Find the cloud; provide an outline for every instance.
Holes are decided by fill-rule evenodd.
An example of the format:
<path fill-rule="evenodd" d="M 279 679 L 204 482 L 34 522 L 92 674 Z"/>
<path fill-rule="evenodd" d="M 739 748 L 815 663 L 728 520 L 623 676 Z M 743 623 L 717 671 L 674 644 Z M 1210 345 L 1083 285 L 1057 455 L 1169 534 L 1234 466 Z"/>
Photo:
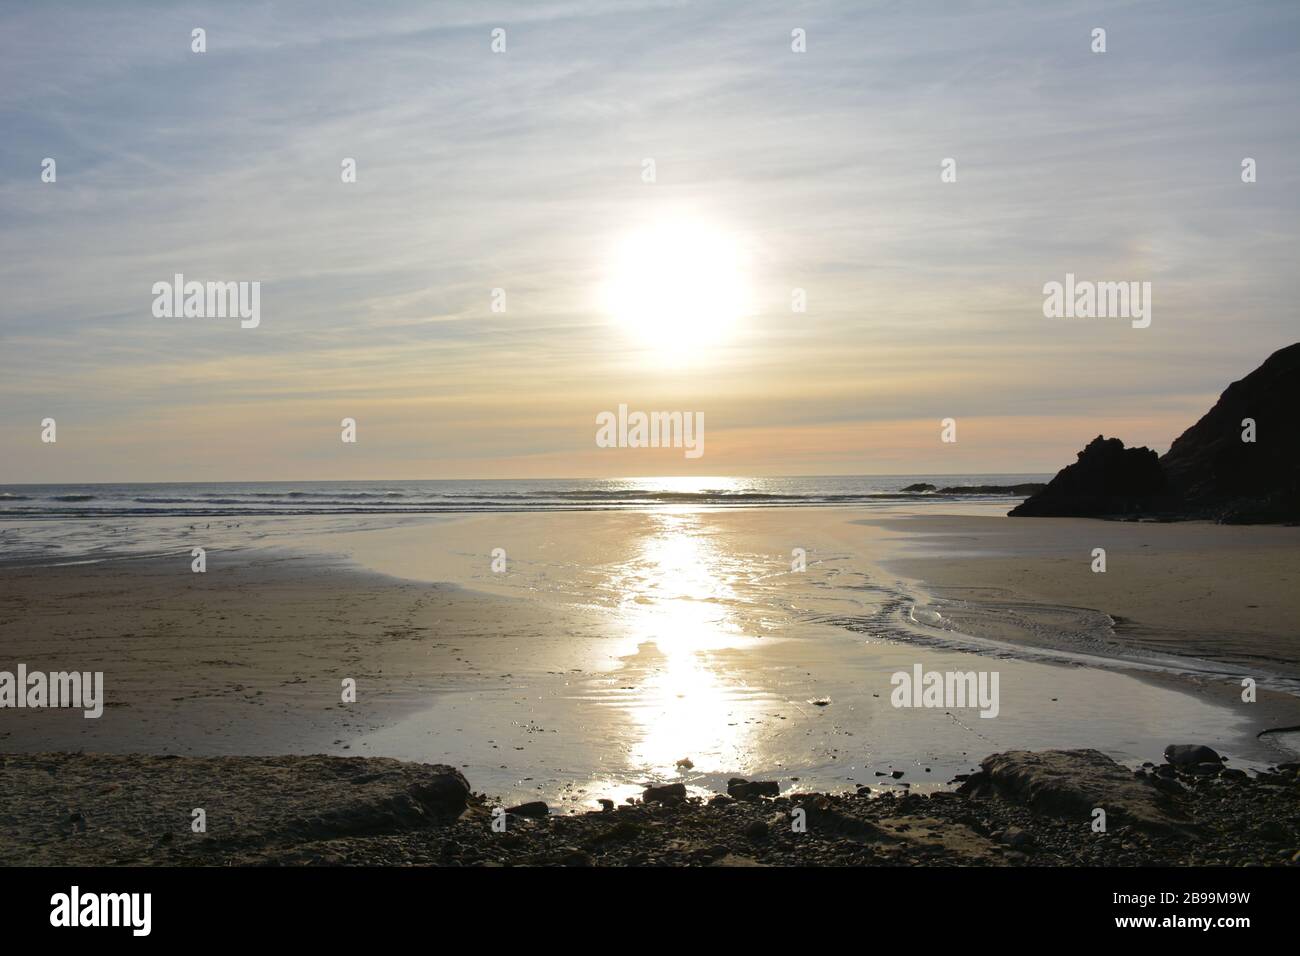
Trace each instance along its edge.
<path fill-rule="evenodd" d="M 474 462 L 501 476 L 606 467 L 570 428 L 605 407 L 663 397 L 800 450 L 800 457 L 751 441 L 735 469 L 851 470 L 888 456 L 909 471 L 908 424 L 950 414 L 990 421 L 983 461 L 994 471 L 1073 456 L 1072 428 L 1046 449 L 1017 426 L 1025 415 L 1117 421 L 1149 409 L 1174 434 L 1210 396 L 1295 337 L 1291 268 L 1297 250 L 1300 11 L 1287 2 L 1260 4 L 1249 17 L 1219 4 L 1020 4 L 748 4 L 743 18 L 726 4 L 389 4 L 365 11 L 346 4 L 39 5 L 0 13 L 0 260 L 4 481 L 54 478 L 34 425 L 53 409 L 95 428 L 97 454 L 77 458 L 77 479 L 148 478 L 175 463 L 220 455 L 231 479 L 332 472 L 311 444 L 350 402 L 395 423 L 371 477 L 414 461 L 429 478 Z M 593 304 L 607 249 L 638 220 L 672 208 L 692 210 L 743 236 L 754 254 L 755 313 L 726 346 L 681 364 L 642 350 Z M 1154 282 L 1153 327 L 1043 320 L 1041 285 L 1065 274 Z M 263 325 L 245 332 L 213 320 L 154 320 L 149 287 L 179 271 L 191 278 L 263 282 Z M 843 425 L 892 421 L 871 449 Z M 271 424 L 297 431 L 256 451 L 248 435 Z M 1261 164 L 1258 184 L 1241 184 L 1238 163 L 1249 154 Z M 1107 54 L 1087 50 L 1092 26 L 1108 28 Z M 489 30 L 507 28 L 508 53 L 490 53 Z M 58 159 L 58 183 L 39 182 L 42 157 Z M 207 29 L 209 53 L 189 52 L 192 27 Z M 809 312 L 790 313 L 790 289 L 807 289 Z M 808 53 L 789 52 L 792 27 L 808 30 Z M 958 182 L 939 183 L 939 161 L 957 159 Z M 342 158 L 357 159 L 358 183 L 339 182 Z M 507 313 L 490 312 L 491 289 L 507 289 Z M 643 158 L 656 159 L 658 183 L 639 181 Z M 150 420 L 179 423 L 153 445 Z M 457 443 L 428 445 L 444 429 Z"/>

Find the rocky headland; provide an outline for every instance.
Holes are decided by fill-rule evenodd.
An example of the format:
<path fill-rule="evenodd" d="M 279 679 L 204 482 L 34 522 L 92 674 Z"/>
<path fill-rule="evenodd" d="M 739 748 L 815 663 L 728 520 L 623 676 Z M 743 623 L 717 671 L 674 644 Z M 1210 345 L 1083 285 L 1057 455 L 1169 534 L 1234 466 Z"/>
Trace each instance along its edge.
<path fill-rule="evenodd" d="M 1121 439 L 1098 436 L 1078 454 L 1078 460 L 1058 473 L 1046 487 L 1009 512 L 1013 516 L 1151 517 L 1164 520 L 1207 519 L 1230 523 L 1292 523 L 1300 521 L 1300 432 L 1293 419 L 1300 406 L 1300 347 L 1300 342 L 1279 350 L 1246 377 L 1228 386 L 1212 409 L 1176 439 L 1163 457 L 1148 448 L 1125 448 Z"/>

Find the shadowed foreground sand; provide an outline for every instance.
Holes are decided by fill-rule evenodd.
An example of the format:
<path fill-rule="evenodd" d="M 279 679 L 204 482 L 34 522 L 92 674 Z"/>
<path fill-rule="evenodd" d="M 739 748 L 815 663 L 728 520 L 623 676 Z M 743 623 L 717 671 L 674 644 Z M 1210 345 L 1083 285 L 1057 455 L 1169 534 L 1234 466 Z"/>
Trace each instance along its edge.
<path fill-rule="evenodd" d="M 768 798 L 734 783 L 731 796 L 689 797 L 671 787 L 604 810 L 569 816 L 548 815 L 545 804 L 494 809 L 453 768 L 372 758 L 290 757 L 173 757 L 37 754 L 0 756 L 0 860 L 11 865 L 724 865 L 1003 865 L 1300 864 L 1300 764 L 1253 776 L 1213 764 L 1128 771 L 1095 751 L 1017 752 L 992 757 L 957 791 L 921 795 L 815 794 L 794 792 Z M 1095 806 L 1107 811 L 1105 832 L 1094 829 Z M 196 808 L 204 812 L 202 833 L 195 830 Z"/>

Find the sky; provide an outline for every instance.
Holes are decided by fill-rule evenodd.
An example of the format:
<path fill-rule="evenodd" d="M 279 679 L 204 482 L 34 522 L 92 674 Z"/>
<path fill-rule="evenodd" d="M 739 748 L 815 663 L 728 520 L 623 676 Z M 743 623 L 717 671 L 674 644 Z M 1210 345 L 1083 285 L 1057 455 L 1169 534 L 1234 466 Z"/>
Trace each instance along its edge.
<path fill-rule="evenodd" d="M 1300 4 L 1200 2 L 492 3 L 4 3 L 0 15 L 0 483 L 50 482 L 1054 472 L 1099 432 L 1163 451 L 1229 384 L 1299 337 L 1295 310 L 1300 208 Z M 703 413 L 706 452 L 597 447 L 596 415 L 619 408 Z M 1083 280 L 1151 282 L 1152 320 L 1044 317 L 1044 285 L 1070 273 Z M 260 324 L 250 329 L 227 317 L 156 317 L 152 287 L 180 272 L 187 280 L 260 282 Z M 650 255 L 628 292 L 626 250 L 651 233 L 673 237 Z M 698 278 L 726 272 L 721 303 Z M 356 443 L 341 442 L 341 419 L 356 419 Z M 43 419 L 56 419 L 57 442 L 41 441 Z M 956 442 L 941 442 L 942 419 L 956 420 Z M 1257 182 L 1242 182 L 1243 158 L 1255 159 Z M 343 159 L 356 159 L 356 182 L 342 182 Z M 192 51 L 193 29 L 206 30 L 206 53 Z M 56 181 L 42 182 L 44 158 L 56 160 Z M 955 159 L 956 182 L 941 181 L 944 159 Z M 1093 29 L 1106 30 L 1106 52 L 1093 52 Z"/>

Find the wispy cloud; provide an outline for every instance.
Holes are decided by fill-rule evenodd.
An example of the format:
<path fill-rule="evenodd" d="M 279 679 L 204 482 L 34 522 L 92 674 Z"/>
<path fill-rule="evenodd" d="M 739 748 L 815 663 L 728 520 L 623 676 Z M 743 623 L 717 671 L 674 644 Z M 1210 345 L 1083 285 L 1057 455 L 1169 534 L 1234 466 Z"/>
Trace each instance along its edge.
<path fill-rule="evenodd" d="M 1053 469 L 1098 429 L 1165 446 L 1223 386 L 1296 337 L 1293 278 L 1300 218 L 1300 9 L 1293 4 L 1145 3 L 481 4 L 406 4 L 45 4 L 0 10 L 0 404 L 1 481 L 275 477 L 582 474 L 610 467 L 592 449 L 593 415 L 622 401 L 703 409 L 711 425 L 704 471 L 799 471 L 944 471 L 936 418 L 969 417 L 957 471 Z M 595 306 L 609 249 L 634 223 L 667 210 L 688 210 L 742 237 L 752 257 L 755 314 L 711 354 L 679 366 L 642 349 Z M 1066 273 L 1154 282 L 1153 326 L 1043 320 L 1041 285 Z M 151 284 L 180 272 L 191 278 L 262 281 L 261 327 L 151 316 Z M 343 413 L 363 421 L 362 462 L 327 446 Z M 61 418 L 58 457 L 37 441 L 43 416 Z M 1259 182 L 1245 187 L 1237 175 L 1242 156 L 1259 161 Z M 939 160 L 957 158 L 958 183 L 939 183 Z M 58 184 L 39 182 L 42 157 L 58 159 Z M 1088 51 L 1092 27 L 1108 29 L 1108 53 Z M 790 289 L 808 289 L 809 312 L 790 313 Z M 507 28 L 508 53 L 490 53 L 489 30 Z M 191 28 L 207 29 L 209 53 L 189 52 Z M 358 160 L 358 183 L 339 183 L 342 157 Z M 807 29 L 808 53 L 789 52 L 791 28 Z M 656 158 L 658 183 L 640 182 L 642 158 Z M 488 308 L 495 287 L 510 296 L 504 315 Z M 680 471 L 680 455 L 636 469 Z"/>

